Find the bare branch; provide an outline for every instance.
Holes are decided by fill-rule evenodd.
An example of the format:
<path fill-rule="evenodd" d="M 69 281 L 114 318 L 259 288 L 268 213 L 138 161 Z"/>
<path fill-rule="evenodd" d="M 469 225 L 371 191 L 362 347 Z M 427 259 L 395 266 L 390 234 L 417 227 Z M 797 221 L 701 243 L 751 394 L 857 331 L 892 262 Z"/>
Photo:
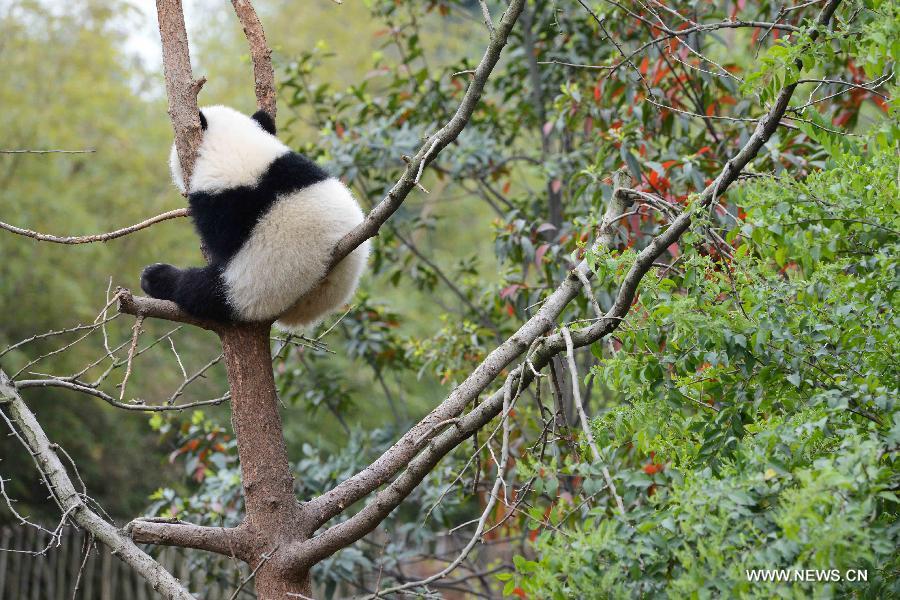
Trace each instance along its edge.
<path fill-rule="evenodd" d="M 118 310 L 122 313 L 138 316 L 157 318 L 194 325 L 215 332 L 222 330 L 223 324 L 213 321 L 198 319 L 184 312 L 174 302 L 146 297 L 134 297 L 129 289 L 120 288 Z"/>
<path fill-rule="evenodd" d="M 523 7 L 525 0 L 513 0 L 503 15 L 485 52 L 477 67 L 466 92 L 456 112 L 450 121 L 424 143 L 414 157 L 410 159 L 403 174 L 384 199 L 371 210 L 362 223 L 342 238 L 334 248 L 328 270 L 332 269 L 361 244 L 366 240 L 377 235 L 382 224 L 399 208 L 416 184 L 423 168 L 435 159 L 442 150 L 456 139 L 470 119 L 477 105 L 489 77 L 500 56 L 502 49 L 506 45 L 509 34 Z"/>
<path fill-rule="evenodd" d="M 479 0 L 483 18 L 486 26 L 490 35 L 494 35 L 494 27 L 488 6 L 487 5 L 485 0 Z"/>
<path fill-rule="evenodd" d="M 187 208 L 182 208 L 163 213 L 141 222 L 124 228 L 105 233 L 82 236 L 59 236 L 42 233 L 14 226 L 0 221 L 0 229 L 41 241 L 72 245 L 99 242 L 104 242 L 127 235 L 166 220 L 188 216 L 189 212 Z"/>
<path fill-rule="evenodd" d="M 244 33 L 247 38 L 252 61 L 256 95 L 258 108 L 267 112 L 274 120 L 276 116 L 276 90 L 274 70 L 271 59 L 271 50 L 268 46 L 263 28 L 260 20 L 250 1 L 251 0 L 232 0 L 232 4 L 242 26 Z"/>
<path fill-rule="evenodd" d="M 125 535 L 89 508 L 82 495 L 75 488 L 55 450 L 34 415 L 21 398 L 13 384 L 2 370 L 0 370 L 0 415 L 20 432 L 29 452 L 34 456 L 41 472 L 50 483 L 49 489 L 65 514 L 111 549 L 112 553 L 145 579 L 165 598 L 175 600 L 193 600 L 193 596 L 183 587 L 179 581 L 139 548 Z"/>
<path fill-rule="evenodd" d="M 197 549 L 246 560 L 250 558 L 247 553 L 246 531 L 240 527 L 230 528 L 200 526 L 173 519 L 138 518 L 130 522 L 124 529 L 135 542 Z"/>
<path fill-rule="evenodd" d="M 56 387 L 67 389 L 95 397 L 100 399 L 114 407 L 121 409 L 139 412 L 158 412 L 177 411 L 204 406 L 217 406 L 229 399 L 228 394 L 214 399 L 174 405 L 173 404 L 155 405 L 147 404 L 140 400 L 129 402 L 122 402 L 91 385 L 65 379 L 53 378 L 47 379 L 21 380 L 15 381 L 17 389 Z"/>
<path fill-rule="evenodd" d="M 580 386 L 574 354 L 574 349 L 570 333 L 567 327 L 562 327 L 561 333 L 565 341 L 567 357 L 574 398 L 584 433 L 587 440 L 595 463 L 601 463 L 605 480 L 620 512 L 624 517 L 626 513 L 622 499 L 617 492 L 615 484 L 606 465 L 602 463 L 602 457 L 591 430 L 590 422 L 584 409 L 580 391 Z"/>

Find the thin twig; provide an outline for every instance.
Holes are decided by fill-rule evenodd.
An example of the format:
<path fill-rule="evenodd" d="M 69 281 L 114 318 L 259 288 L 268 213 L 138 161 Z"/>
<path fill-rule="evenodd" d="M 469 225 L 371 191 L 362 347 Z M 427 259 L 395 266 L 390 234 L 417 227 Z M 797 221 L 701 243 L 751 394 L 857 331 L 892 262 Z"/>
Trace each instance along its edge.
<path fill-rule="evenodd" d="M 128 354 L 126 370 L 120 385 L 121 386 L 119 400 L 122 401 L 126 392 L 127 382 L 132 371 L 134 357 L 139 336 L 142 331 L 143 316 L 136 317 L 136 319 L 132 329 L 132 339 Z"/>
<path fill-rule="evenodd" d="M 105 233 L 82 236 L 56 236 L 14 226 L 0 221 L 0 229 L 6 230 L 12 233 L 32 238 L 40 241 L 71 245 L 98 242 L 104 242 L 124 236 L 166 220 L 188 216 L 189 212 L 187 208 L 181 208 L 164 213 L 130 226 L 120 229 Z"/>
<path fill-rule="evenodd" d="M 602 472 L 612 495 L 621 514 L 625 516 L 625 510 L 623 502 L 617 491 L 615 484 L 606 465 L 602 463 L 601 455 L 592 433 L 589 421 L 584 409 L 581 397 L 579 381 L 574 354 L 574 348 L 571 336 L 567 327 L 562 327 L 561 332 L 566 344 L 566 349 L 574 400 L 580 417 L 581 424 L 593 456 L 595 462 L 602 465 Z"/>
<path fill-rule="evenodd" d="M 78 154 L 95 153 L 96 149 L 74 150 L 52 149 L 43 150 L 25 149 L 12 149 L 8 150 L 0 150 L 0 154 Z"/>

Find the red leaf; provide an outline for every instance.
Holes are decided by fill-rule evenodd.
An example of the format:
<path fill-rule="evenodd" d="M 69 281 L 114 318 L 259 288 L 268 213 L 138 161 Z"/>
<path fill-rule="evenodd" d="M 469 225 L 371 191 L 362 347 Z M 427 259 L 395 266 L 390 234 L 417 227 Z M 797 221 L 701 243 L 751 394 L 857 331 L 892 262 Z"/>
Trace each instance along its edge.
<path fill-rule="evenodd" d="M 542 259 L 549 248 L 549 244 L 544 244 L 540 245 L 537 249 L 535 253 L 535 257 L 534 261 L 536 266 L 540 267 L 542 263 Z"/>
<path fill-rule="evenodd" d="M 511 181 L 507 181 L 502 187 L 502 191 L 504 194 L 508 194 L 510 190 L 511 185 Z"/>
<path fill-rule="evenodd" d="M 652 81 L 652 86 L 657 86 L 659 83 L 665 76 L 669 71 L 668 67 L 658 69 Z"/>
<path fill-rule="evenodd" d="M 501 290 L 500 295 L 500 299 L 506 299 L 514 295 L 516 291 L 523 286 L 520 284 L 513 284 Z"/>
<path fill-rule="evenodd" d="M 659 464 L 651 463 L 643 466 L 643 471 L 647 474 L 651 475 L 655 474 L 664 470 L 664 464 Z"/>
<path fill-rule="evenodd" d="M 852 115 L 851 111 L 844 111 L 832 120 L 832 124 L 836 126 L 842 126 L 849 120 Z"/>
<path fill-rule="evenodd" d="M 518 587 L 517 587 L 513 589 L 512 594 L 517 596 L 523 599 L 524 599 L 528 598 L 525 592 L 522 588 Z"/>

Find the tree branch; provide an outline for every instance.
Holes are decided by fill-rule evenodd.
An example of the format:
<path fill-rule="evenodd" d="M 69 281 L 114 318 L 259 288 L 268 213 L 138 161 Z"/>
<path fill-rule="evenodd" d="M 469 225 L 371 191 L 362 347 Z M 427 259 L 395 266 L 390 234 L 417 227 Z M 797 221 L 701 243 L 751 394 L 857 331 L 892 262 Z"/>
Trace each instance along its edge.
<path fill-rule="evenodd" d="M 486 50 L 477 67 L 467 90 L 456 112 L 449 122 L 425 141 L 416 154 L 408 163 L 403 174 L 384 199 L 371 210 L 362 223 L 342 238 L 334 248 L 328 270 L 332 269 L 361 244 L 365 241 L 377 235 L 382 224 L 399 208 L 416 184 L 423 168 L 433 161 L 442 150 L 456 139 L 470 119 L 477 105 L 489 77 L 501 54 L 502 49 L 506 45 L 509 34 L 524 6 L 524 0 L 513 0 L 503 15 Z"/>
<path fill-rule="evenodd" d="M 118 311 L 135 316 L 149 317 L 184 323 L 192 325 L 215 332 L 219 332 L 223 329 L 224 324 L 214 321 L 199 319 L 192 316 L 181 310 L 175 302 L 142 296 L 135 297 L 129 289 L 119 288 L 118 293 L 119 298 Z"/>
<path fill-rule="evenodd" d="M 116 408 L 139 412 L 159 412 L 180 411 L 195 407 L 220 405 L 227 399 L 226 397 L 186 403 L 177 405 L 172 404 L 156 405 L 146 404 L 139 401 L 131 402 L 125 402 L 119 401 L 101 390 L 91 385 L 85 385 L 76 381 L 56 378 L 52 379 L 20 380 L 15 381 L 17 389 L 56 387 L 71 390 L 98 398 Z"/>
<path fill-rule="evenodd" d="M 321 524 L 388 482 L 399 471 L 406 469 L 357 514 L 308 541 L 295 545 L 292 554 L 299 565 L 313 564 L 370 532 L 409 494 L 445 455 L 497 415 L 503 406 L 502 390 L 497 391 L 463 417 L 459 417 L 469 402 L 478 397 L 509 364 L 550 328 L 566 306 L 578 293 L 581 281 L 573 272 L 542 305 L 539 311 L 512 336 L 491 353 L 451 395 L 374 462 L 360 472 L 308 503 L 304 508 L 313 512 L 313 518 Z M 617 328 L 629 310 L 641 280 L 657 258 L 689 228 L 692 211 L 690 207 L 639 253 L 621 286 L 613 306 L 604 318 L 590 327 L 572 334 L 573 346 L 580 347 L 594 343 Z M 796 85 L 792 84 L 782 90 L 769 112 L 760 120 L 754 133 L 734 157 L 727 162 L 724 170 L 700 195 L 693 206 L 706 208 L 726 190 L 774 132 L 786 110 Z M 534 379 L 534 371 L 544 367 L 552 357 L 566 349 L 566 342 L 562 334 L 556 334 L 541 341 L 534 353 L 531 368 L 517 367 L 507 376 L 515 381 L 521 378 L 522 388 Z M 620 207 L 612 208 L 617 202 L 610 202 L 597 243 L 608 243 Z M 831 0 L 823 10 L 819 20 L 820 26 L 827 23 L 840 0 Z M 452 423 L 444 431 L 429 441 L 430 433 L 441 422 Z M 576 268 L 590 274 L 583 260 Z M 621 198 L 625 194 L 614 193 L 613 198 Z"/>
<path fill-rule="evenodd" d="M 127 525 L 125 530 L 135 542 L 198 549 L 248 561 L 252 559 L 247 546 L 246 533 L 242 527 L 230 528 L 200 526 L 173 519 L 148 519 L 138 518 Z"/>
<path fill-rule="evenodd" d="M 74 486 L 55 450 L 56 446 L 47 437 L 36 418 L 19 395 L 11 380 L 0 369 L 0 413 L 10 426 L 21 432 L 20 438 L 34 457 L 38 467 L 49 483 L 51 493 L 65 514 L 111 549 L 113 555 L 127 564 L 165 598 L 175 600 L 193 600 L 194 598 L 175 577 L 139 548 L 125 535 L 90 509 Z"/>
<path fill-rule="evenodd" d="M 232 4 L 239 19 L 248 42 L 252 61 L 256 95 L 258 108 L 267 112 L 274 119 L 276 115 L 276 90 L 274 70 L 271 59 L 271 50 L 268 46 L 261 22 L 254 8 L 249 0 L 232 0 Z"/>
<path fill-rule="evenodd" d="M 0 221 L 0 228 L 16 234 L 32 238 L 39 241 L 73 245 L 98 242 L 104 242 L 124 236 L 166 220 L 188 216 L 189 212 L 187 207 L 166 212 L 136 224 L 120 229 L 105 233 L 82 236 L 59 236 L 42 233 L 14 226 Z"/>
<path fill-rule="evenodd" d="M 162 49 L 168 106 L 168 113 L 174 129 L 176 146 L 186 189 L 189 185 L 198 149 L 201 142 L 201 131 L 197 95 L 205 82 L 205 78 L 194 80 L 192 74 L 188 42 L 181 0 L 157 0 L 157 10 Z"/>

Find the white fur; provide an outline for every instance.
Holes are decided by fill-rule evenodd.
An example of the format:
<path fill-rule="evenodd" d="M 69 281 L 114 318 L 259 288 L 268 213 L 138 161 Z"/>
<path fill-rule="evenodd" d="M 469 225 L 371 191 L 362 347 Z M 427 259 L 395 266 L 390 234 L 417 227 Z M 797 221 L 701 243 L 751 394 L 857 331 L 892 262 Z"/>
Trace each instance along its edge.
<path fill-rule="evenodd" d="M 200 109 L 209 124 L 203 134 L 190 184 L 190 192 L 213 192 L 241 186 L 254 185 L 273 161 L 291 150 L 274 136 L 263 130 L 260 124 L 246 115 L 226 106 L 211 106 Z M 185 193 L 182 171 L 174 143 L 170 153 L 170 167 L 175 185 Z"/>
<path fill-rule="evenodd" d="M 288 328 L 313 324 L 350 299 L 365 266 L 368 254 L 368 243 L 361 246 L 339 264 L 321 285 L 312 289 L 323 277 L 332 250 L 337 242 L 363 219 L 363 214 L 347 188 L 336 179 L 329 179 L 280 198 L 257 224 L 250 237 L 228 264 L 223 274 L 229 303 L 243 319 L 254 321 L 276 318 Z"/>

